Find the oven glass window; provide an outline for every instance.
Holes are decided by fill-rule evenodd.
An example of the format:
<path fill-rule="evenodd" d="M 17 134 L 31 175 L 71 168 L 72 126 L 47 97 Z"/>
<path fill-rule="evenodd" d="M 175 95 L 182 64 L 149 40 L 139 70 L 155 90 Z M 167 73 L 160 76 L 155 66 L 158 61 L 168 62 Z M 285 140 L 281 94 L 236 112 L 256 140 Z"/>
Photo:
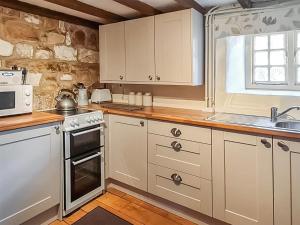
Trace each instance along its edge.
<path fill-rule="evenodd" d="M 100 128 L 99 126 L 97 127 L 92 127 L 88 128 L 74 132 L 71 133 L 71 140 L 70 147 L 71 157 L 77 156 L 81 154 L 85 153 L 100 147 Z"/>
<path fill-rule="evenodd" d="M 91 159 L 81 163 L 80 163 L 76 165 L 73 164 L 79 161 L 79 160 L 75 160 L 71 160 L 71 200 L 72 202 L 76 200 L 97 188 L 101 186 L 101 156 L 98 156 Z M 84 158 L 80 160 L 80 161 L 84 160 Z"/>
<path fill-rule="evenodd" d="M 0 110 L 13 109 L 15 108 L 15 92 L 0 92 Z"/>

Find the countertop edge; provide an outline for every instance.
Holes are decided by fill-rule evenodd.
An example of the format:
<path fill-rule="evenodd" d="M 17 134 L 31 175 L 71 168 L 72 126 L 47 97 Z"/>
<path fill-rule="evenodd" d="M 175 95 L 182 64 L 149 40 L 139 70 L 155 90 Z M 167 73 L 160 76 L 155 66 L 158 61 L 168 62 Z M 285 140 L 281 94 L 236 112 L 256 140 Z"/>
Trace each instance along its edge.
<path fill-rule="evenodd" d="M 300 139 L 300 133 L 290 131 L 286 130 L 278 130 L 261 127 L 254 127 L 246 125 L 235 124 L 219 122 L 216 122 L 204 119 L 203 120 L 193 119 L 184 118 L 177 115 L 172 115 L 160 113 L 156 113 L 139 111 L 131 112 L 113 109 L 101 108 L 96 108 L 89 106 L 88 108 L 92 110 L 102 110 L 104 113 L 116 115 L 133 117 L 145 119 L 159 120 L 160 121 L 178 123 L 188 125 L 207 127 L 235 132 L 241 132 L 249 134 L 256 134 L 268 136 L 274 136 L 282 138 L 289 138 Z"/>
<path fill-rule="evenodd" d="M 58 122 L 62 122 L 65 118 L 62 116 L 52 114 L 43 112 L 34 112 L 31 114 L 19 115 L 7 117 L 4 117 L 0 118 L 0 132 L 2 132 L 14 130 L 24 128 L 41 125 L 53 123 Z"/>

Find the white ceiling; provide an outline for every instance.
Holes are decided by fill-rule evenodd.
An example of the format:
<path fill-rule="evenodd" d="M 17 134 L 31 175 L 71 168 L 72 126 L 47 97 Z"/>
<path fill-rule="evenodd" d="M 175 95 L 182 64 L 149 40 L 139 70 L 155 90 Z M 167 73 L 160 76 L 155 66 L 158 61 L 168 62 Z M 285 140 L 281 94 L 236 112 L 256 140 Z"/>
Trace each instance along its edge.
<path fill-rule="evenodd" d="M 130 8 L 113 1 L 114 0 L 78 0 L 82 2 L 102 9 L 122 16 L 130 19 L 135 17 L 140 14 L 136 11 Z M 81 13 L 78 11 L 70 9 L 51 3 L 47 2 L 43 0 L 19 0 L 25 2 L 53 10 L 64 13 L 82 18 L 101 23 L 105 23 L 105 20 L 98 18 L 94 16 L 83 13 Z M 173 0 L 139 0 L 146 3 L 158 9 L 163 11 L 167 8 L 170 9 L 175 8 L 179 5 Z M 238 2 L 235 0 L 195 0 L 204 7 L 209 7 L 219 5 L 224 5 Z"/>

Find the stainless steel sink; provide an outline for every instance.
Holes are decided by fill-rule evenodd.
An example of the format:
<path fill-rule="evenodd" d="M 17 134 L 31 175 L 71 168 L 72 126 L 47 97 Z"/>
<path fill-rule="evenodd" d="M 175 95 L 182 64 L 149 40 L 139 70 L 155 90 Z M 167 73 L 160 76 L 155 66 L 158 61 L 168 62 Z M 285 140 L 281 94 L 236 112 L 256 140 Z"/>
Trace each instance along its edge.
<path fill-rule="evenodd" d="M 275 130 L 279 130 L 289 132 L 289 131 L 297 133 L 300 133 L 300 121 L 293 120 L 295 121 L 282 120 L 277 122 L 273 122 L 267 117 L 254 116 L 246 115 L 235 114 L 225 113 L 216 113 L 216 114 L 206 119 L 208 120 L 218 122 L 248 126 L 253 127 L 258 127 L 266 129 Z"/>
<path fill-rule="evenodd" d="M 280 128 L 292 130 L 296 130 L 300 131 L 300 122 L 277 122 L 275 125 L 276 128 Z"/>

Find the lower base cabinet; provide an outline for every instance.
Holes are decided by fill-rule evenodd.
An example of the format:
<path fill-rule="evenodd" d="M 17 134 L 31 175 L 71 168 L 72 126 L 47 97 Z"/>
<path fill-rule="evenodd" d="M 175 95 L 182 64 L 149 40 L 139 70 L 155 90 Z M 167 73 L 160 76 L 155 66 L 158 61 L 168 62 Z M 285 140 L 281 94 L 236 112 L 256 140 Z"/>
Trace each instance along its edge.
<path fill-rule="evenodd" d="M 0 198 L 0 225 L 17 225 L 22 223 L 47 210 L 60 203 L 61 155 L 61 135 L 57 133 L 58 124 L 40 127 L 35 127 L 27 129 L 21 129 L 13 131 L 0 133 Z"/>
<path fill-rule="evenodd" d="M 147 191 L 147 120 L 144 120 L 136 118 L 112 115 L 110 115 L 109 120 L 109 177 L 134 187 L 142 190 Z"/>
<path fill-rule="evenodd" d="M 273 142 L 274 148 L 274 215 L 274 225 L 300 225 L 300 142 L 283 139 L 274 138 Z"/>
<path fill-rule="evenodd" d="M 148 191 L 153 194 L 189 208 L 207 215 L 212 216 L 212 191 L 211 182 L 209 181 L 195 176 L 171 169 L 152 164 L 148 164 Z"/>
<path fill-rule="evenodd" d="M 219 131 L 213 129 L 212 156 L 213 184 L 213 217 L 233 225 L 273 225 L 273 162 L 272 137 L 265 137 Z"/>

